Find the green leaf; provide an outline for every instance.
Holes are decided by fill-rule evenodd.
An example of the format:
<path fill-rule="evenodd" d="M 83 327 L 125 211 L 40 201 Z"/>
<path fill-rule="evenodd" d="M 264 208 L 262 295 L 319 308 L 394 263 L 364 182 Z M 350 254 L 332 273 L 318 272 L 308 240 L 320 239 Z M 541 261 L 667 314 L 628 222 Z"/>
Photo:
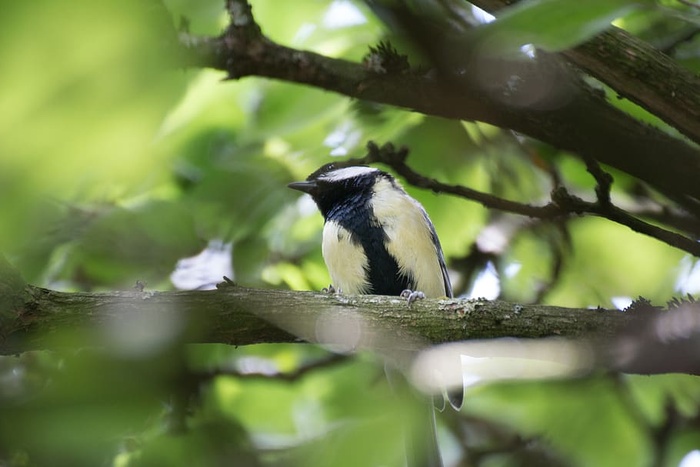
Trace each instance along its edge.
<path fill-rule="evenodd" d="M 299 131 L 305 128 L 333 117 L 337 117 L 347 111 L 347 101 L 333 94 L 308 87 L 303 87 L 293 84 L 274 82 L 261 86 L 262 95 L 250 115 L 250 125 L 244 135 L 251 140 L 282 136 Z"/>
<path fill-rule="evenodd" d="M 0 46 L 0 60 L 3 64 L 3 85 L 0 89 L 0 134 L 0 199 L 13 201 L 0 204 L 0 218 L 4 219 L 0 233 L 0 248 L 12 252 L 27 238 L 26 223 L 39 214 L 42 199 L 110 199 L 134 192 L 134 187 L 152 185 L 161 172 L 158 158 L 153 151 L 153 139 L 167 110 L 177 99 L 184 83 L 182 74 L 173 71 L 177 58 L 169 46 L 177 39 L 168 12 L 162 9 L 146 6 L 145 2 L 119 1 L 94 2 L 81 0 L 61 4 L 40 0 L 4 4 L 0 22 L 3 40 Z"/>
<path fill-rule="evenodd" d="M 570 459 L 571 465 L 608 466 L 612 467 L 620 465 L 620 459 L 625 459 L 625 465 L 646 465 L 650 454 L 649 441 L 646 436 L 645 426 L 641 426 L 623 403 L 612 381 L 604 378 L 588 378 L 560 381 L 510 382 L 486 385 L 472 388 L 465 399 L 465 412 L 497 421 L 528 437 L 540 437 Z"/>
<path fill-rule="evenodd" d="M 509 56 L 522 55 L 521 47 L 530 44 L 545 51 L 554 52 L 571 48 L 593 37 L 608 28 L 612 21 L 640 7 L 641 2 L 626 0 L 533 0 L 520 2 L 515 6 L 505 10 L 499 15 L 497 20 L 480 28 L 478 34 L 478 40 L 488 51 Z"/>
<path fill-rule="evenodd" d="M 596 218 L 584 218 L 569 222 L 572 241 L 572 253 L 566 259 L 560 280 L 557 285 L 546 298 L 546 302 L 566 306 L 595 306 L 612 307 L 611 297 L 619 296 L 636 297 L 641 295 L 655 303 L 662 303 L 673 294 L 676 277 L 675 271 L 683 256 L 682 252 L 663 243 L 632 231 L 626 227 Z"/>

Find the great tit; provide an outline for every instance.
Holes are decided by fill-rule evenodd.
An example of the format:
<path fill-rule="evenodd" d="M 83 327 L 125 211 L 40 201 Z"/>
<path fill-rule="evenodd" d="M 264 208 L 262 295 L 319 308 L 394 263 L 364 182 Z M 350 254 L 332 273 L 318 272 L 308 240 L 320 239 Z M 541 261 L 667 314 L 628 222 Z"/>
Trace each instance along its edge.
<path fill-rule="evenodd" d="M 408 195 L 396 180 L 388 173 L 367 166 L 354 166 L 338 168 L 332 163 L 323 166 L 309 176 L 306 181 L 291 183 L 288 187 L 310 194 L 324 218 L 322 253 L 334 287 L 346 294 L 400 295 L 406 290 L 419 291 L 428 297 L 452 297 L 452 290 L 440 243 L 433 225 L 420 203 Z"/>
<path fill-rule="evenodd" d="M 419 291 L 427 297 L 452 297 L 452 290 L 440 243 L 433 225 L 421 204 L 407 194 L 397 181 L 389 174 L 374 168 L 363 166 L 338 167 L 332 163 L 323 166 L 309 176 L 306 181 L 291 183 L 288 187 L 310 194 L 324 218 L 322 253 L 335 289 L 341 292 L 351 294 L 403 295 L 406 291 Z M 431 406 L 423 429 L 407 431 L 406 462 L 408 467 L 440 467 L 442 463 L 437 444 L 434 413 Z M 387 376 L 394 381 L 401 380 L 395 372 L 387 369 Z"/>

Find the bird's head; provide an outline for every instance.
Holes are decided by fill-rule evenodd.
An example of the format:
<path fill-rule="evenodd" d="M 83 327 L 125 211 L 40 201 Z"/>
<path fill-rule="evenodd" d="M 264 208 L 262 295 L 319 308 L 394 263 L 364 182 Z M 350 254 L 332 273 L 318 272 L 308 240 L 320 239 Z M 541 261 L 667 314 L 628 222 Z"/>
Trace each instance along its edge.
<path fill-rule="evenodd" d="M 288 187 L 310 194 L 325 217 L 333 209 L 343 205 L 351 206 L 365 204 L 369 202 L 377 184 L 383 181 L 394 183 L 392 176 L 377 169 L 365 166 L 359 166 L 339 167 L 332 163 L 323 166 L 307 177 L 306 181 L 290 183 Z"/>

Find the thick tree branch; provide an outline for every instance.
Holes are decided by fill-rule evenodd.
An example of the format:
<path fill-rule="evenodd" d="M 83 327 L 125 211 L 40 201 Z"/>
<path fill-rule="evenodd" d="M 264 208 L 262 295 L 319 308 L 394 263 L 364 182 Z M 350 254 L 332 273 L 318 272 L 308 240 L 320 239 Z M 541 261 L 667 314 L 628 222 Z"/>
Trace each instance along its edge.
<path fill-rule="evenodd" d="M 292 49 L 272 42 L 262 34 L 245 1 L 230 1 L 229 8 L 233 15 L 231 24 L 221 36 L 214 38 L 187 38 L 190 65 L 210 67 L 226 71 L 231 79 L 253 76 L 261 76 L 309 85 L 355 98 L 411 109 L 422 113 L 455 119 L 484 121 L 504 128 L 512 129 L 547 142 L 561 149 L 574 152 L 585 158 L 595 159 L 639 178 L 675 200 L 692 212 L 700 215 L 700 151 L 681 141 L 637 121 L 607 103 L 602 95 L 587 88 L 582 81 L 572 80 L 560 66 L 547 63 L 509 63 L 489 60 L 481 65 L 498 71 L 493 81 L 504 81 L 494 89 L 486 90 L 472 79 L 460 80 L 458 75 L 446 76 L 414 71 L 392 74 L 379 74 L 360 64 L 327 57 L 311 52 Z M 528 99 L 544 86 L 551 86 L 543 100 L 528 106 L 523 106 L 522 99 Z M 511 90 L 506 83 L 513 75 L 518 77 L 519 86 Z"/>
<path fill-rule="evenodd" d="M 639 105 L 677 129 L 690 139 L 700 144 L 700 90 L 697 76 L 677 64 L 674 60 L 642 41 L 622 30 L 612 27 L 610 30 L 571 50 L 563 53 L 565 57 L 588 73 L 604 82 L 624 97 Z"/>
<path fill-rule="evenodd" d="M 700 145 L 700 88 L 697 76 L 681 66 L 671 58 L 645 42 L 618 28 L 611 26 L 609 30 L 570 50 L 564 51 L 562 55 L 586 72 L 608 85 L 622 96 L 639 105 L 677 129 Z M 498 11 L 514 3 L 510 0 L 472 0 L 471 3 L 492 14 L 498 15 Z"/>
<path fill-rule="evenodd" d="M 401 365 L 413 364 L 417 353 L 432 345 L 451 343 L 420 354 L 423 364 L 431 359 L 430 353 L 459 354 L 461 349 L 504 353 L 516 358 L 528 358 L 525 349 L 559 348 L 564 352 L 574 351 L 583 359 L 580 372 L 595 366 L 620 371 L 652 374 L 673 371 L 700 374 L 700 360 L 694 351 L 700 338 L 700 309 L 692 298 L 669 301 L 669 311 L 661 313 L 641 297 L 626 312 L 598 309 L 574 309 L 550 306 L 517 304 L 498 301 L 453 299 L 443 300 L 426 299 L 407 306 L 403 298 L 382 296 L 352 296 L 246 288 L 225 284 L 212 291 L 160 292 L 63 293 L 24 284 L 7 262 L 0 260 L 0 285 L 4 299 L 0 303 L 0 354 L 10 354 L 28 350 L 94 346 L 121 348 L 133 353 L 131 346 L 146 335 L 146 346 L 191 343 L 219 343 L 238 345 L 264 343 L 309 342 L 324 344 L 337 351 L 371 350 Z M 558 342 L 537 344 L 515 344 L 512 339 L 499 344 L 486 344 L 479 340 L 506 337 L 539 338 L 552 336 L 578 339 L 579 343 Z M 458 358 L 438 358 L 450 368 Z"/>
<path fill-rule="evenodd" d="M 485 345 L 495 354 L 502 352 L 515 358 L 527 358 L 528 339 L 559 337 L 577 339 L 580 343 L 554 342 L 552 348 L 573 349 L 583 357 L 596 359 L 581 366 L 580 371 L 589 371 L 591 366 L 635 373 L 650 374 L 674 371 L 700 375 L 700 360 L 695 352 L 700 338 L 700 310 L 692 303 L 682 303 L 678 309 L 659 314 L 641 299 L 641 305 L 626 312 L 598 309 L 575 309 L 551 306 L 515 304 L 499 301 L 450 299 L 418 301 L 410 307 L 399 297 L 330 295 L 317 293 L 253 289 L 233 286 L 211 291 L 155 292 L 64 293 L 29 286 L 14 293 L 14 297 L 24 297 L 22 305 L 0 310 L 0 354 L 11 354 L 27 350 L 115 346 L 114 340 L 129 343 L 129 333 L 152 335 L 163 328 L 179 330 L 169 338 L 173 344 L 194 343 L 219 343 L 235 345 L 306 342 L 320 343 L 340 352 L 371 350 L 401 365 L 410 364 L 418 352 L 436 344 L 454 343 L 434 350 L 447 355 L 474 350 L 482 352 Z M 490 345 L 481 340 L 503 337 L 527 339 L 516 345 L 512 339 Z M 451 362 L 451 356 L 439 360 Z"/>
<path fill-rule="evenodd" d="M 232 286 L 212 291 L 156 292 L 64 293 L 28 286 L 30 299 L 18 307 L 2 311 L 6 317 L 15 316 L 2 322 L 0 353 L 56 347 L 56 336 L 65 331 L 87 330 L 96 337 L 107 335 L 113 327 L 124 330 L 129 329 L 129 323 L 139 326 L 143 323 L 181 323 L 184 342 L 221 343 L 236 345 L 305 341 L 342 345 L 347 350 L 368 348 L 382 352 L 414 352 L 429 344 L 507 336 L 533 338 L 552 336 L 580 337 L 592 335 L 609 336 L 630 318 L 617 310 L 570 309 L 550 306 L 520 305 L 497 301 L 475 300 L 422 300 L 409 307 L 398 297 L 330 295 L 318 293 L 252 289 Z M 71 345 L 89 345 L 84 342 Z"/>

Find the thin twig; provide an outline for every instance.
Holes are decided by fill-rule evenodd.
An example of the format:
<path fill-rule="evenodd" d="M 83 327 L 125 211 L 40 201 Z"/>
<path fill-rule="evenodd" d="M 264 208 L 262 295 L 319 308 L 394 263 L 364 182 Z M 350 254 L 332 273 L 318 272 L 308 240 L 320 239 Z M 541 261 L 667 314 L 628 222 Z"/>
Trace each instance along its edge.
<path fill-rule="evenodd" d="M 367 146 L 368 154 L 363 158 L 346 161 L 348 165 L 361 163 L 366 164 L 377 162 L 387 165 L 393 169 L 411 185 L 432 190 L 437 193 L 447 193 L 478 202 L 485 207 L 541 219 L 554 219 L 573 215 L 592 214 L 626 226 L 636 232 L 649 236 L 700 258 L 700 244 L 692 239 L 641 220 L 610 203 L 588 202 L 571 194 L 563 187 L 559 187 L 552 191 L 552 201 L 543 206 L 534 206 L 501 198 L 458 185 L 447 185 L 414 172 L 405 162 L 410 150 L 404 147 L 397 150 L 390 142 L 380 147 L 370 141 Z M 612 183 L 603 174 L 597 172 L 601 186 L 599 195 L 606 199 L 607 184 Z M 593 173 L 598 171 L 592 167 Z"/>
<path fill-rule="evenodd" d="M 598 162 L 592 158 L 586 157 L 584 160 L 588 172 L 593 176 L 596 181 L 596 186 L 595 190 L 598 202 L 601 207 L 607 207 L 612 205 L 610 193 L 613 181 L 613 177 L 602 169 Z"/>
<path fill-rule="evenodd" d="M 209 381 L 220 376 L 227 376 L 234 377 L 238 379 L 269 379 L 290 382 L 298 381 L 308 374 L 319 369 L 329 367 L 349 360 L 351 356 L 344 354 L 337 354 L 333 353 L 326 357 L 299 367 L 293 371 L 289 372 L 259 373 L 249 373 L 232 370 L 219 369 L 203 372 L 193 372 L 192 375 L 199 383 Z"/>
<path fill-rule="evenodd" d="M 359 164 L 382 163 L 392 168 L 410 184 L 417 187 L 430 189 L 436 193 L 447 193 L 475 201 L 487 208 L 523 215 L 535 218 L 552 218 L 570 215 L 551 202 L 543 206 L 536 206 L 508 200 L 459 185 L 451 185 L 442 183 L 413 171 L 405 162 L 409 150 L 404 147 L 397 150 L 389 143 L 379 147 L 371 141 L 367 145 L 368 153 L 364 158 L 348 160 L 348 165 Z"/>
<path fill-rule="evenodd" d="M 646 219 L 663 224 L 676 230 L 683 231 L 690 235 L 693 238 L 700 236 L 700 220 L 684 211 L 674 209 L 667 206 L 660 206 L 656 209 L 647 209 L 643 208 L 637 209 L 627 209 L 627 212 L 636 217 Z"/>

